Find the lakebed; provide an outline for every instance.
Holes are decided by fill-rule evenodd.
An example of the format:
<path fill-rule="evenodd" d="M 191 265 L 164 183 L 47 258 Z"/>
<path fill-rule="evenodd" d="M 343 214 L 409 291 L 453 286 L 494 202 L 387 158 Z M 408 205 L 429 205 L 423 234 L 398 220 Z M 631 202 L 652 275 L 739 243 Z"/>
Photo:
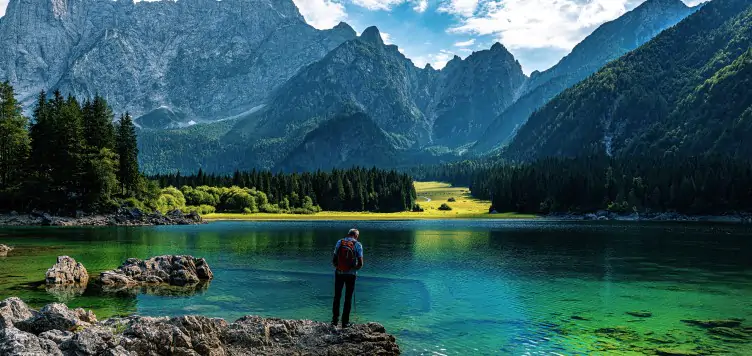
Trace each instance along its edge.
<path fill-rule="evenodd" d="M 748 226 L 731 225 L 655 223 L 517 221 L 513 220 L 443 220 L 435 221 L 386 221 L 358 222 L 366 252 L 366 266 L 358 278 L 354 320 L 381 322 L 396 338 L 404 354 L 718 354 L 751 355 L 749 322 L 752 318 L 752 264 L 746 252 L 752 248 Z M 354 223 L 341 221 L 304 221 L 298 222 L 219 222 L 190 226 L 66 228 L 0 228 L 0 243 L 15 246 L 7 257 L 0 257 L 0 299 L 17 295 L 34 307 L 57 301 L 93 310 L 101 318 L 136 314 L 153 316 L 195 314 L 224 318 L 230 321 L 248 314 L 293 319 L 329 320 L 332 278 L 328 258 L 335 241 Z M 164 254 L 189 254 L 208 259 L 215 277 L 210 283 L 188 293 L 144 289 L 136 293 L 105 293 L 92 286 L 75 295 L 51 295 L 40 282 L 57 255 L 70 255 L 85 264 L 91 274 L 116 267 L 129 257 L 142 258 Z M 717 330 L 689 323 L 685 320 L 740 320 L 734 328 Z"/>

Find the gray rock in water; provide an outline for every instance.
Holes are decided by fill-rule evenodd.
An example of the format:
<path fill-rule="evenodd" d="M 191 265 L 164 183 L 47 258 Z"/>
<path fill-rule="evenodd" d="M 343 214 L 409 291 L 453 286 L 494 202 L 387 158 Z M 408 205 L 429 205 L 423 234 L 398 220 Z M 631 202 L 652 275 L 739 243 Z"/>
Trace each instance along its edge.
<path fill-rule="evenodd" d="M 8 246 L 3 244 L 0 244 L 0 256 L 6 256 L 9 252 L 13 250 L 13 247 Z"/>
<path fill-rule="evenodd" d="M 68 256 L 59 256 L 57 259 L 57 263 L 47 270 L 46 275 L 46 284 L 80 284 L 84 285 L 88 282 L 89 276 L 86 269 L 82 264 L 77 262 L 72 258 Z"/>
<path fill-rule="evenodd" d="M 99 282 L 106 286 L 133 286 L 147 284 L 166 284 L 178 286 L 194 285 L 200 282 L 213 279 L 213 274 L 207 262 L 202 258 L 196 258 L 192 256 L 170 255 L 156 256 L 146 260 L 130 258 L 116 270 L 101 272 Z"/>
<path fill-rule="evenodd" d="M 31 318 L 13 324 L 21 330 L 37 334 L 52 330 L 71 331 L 89 326 L 97 321 L 95 316 L 91 311 L 87 312 L 82 309 L 70 310 L 66 305 L 58 303 L 53 303 L 44 307 Z"/>
<path fill-rule="evenodd" d="M 0 328 L 11 327 L 16 323 L 30 318 L 34 316 L 31 309 L 20 299 L 15 297 L 11 297 L 0 302 Z"/>

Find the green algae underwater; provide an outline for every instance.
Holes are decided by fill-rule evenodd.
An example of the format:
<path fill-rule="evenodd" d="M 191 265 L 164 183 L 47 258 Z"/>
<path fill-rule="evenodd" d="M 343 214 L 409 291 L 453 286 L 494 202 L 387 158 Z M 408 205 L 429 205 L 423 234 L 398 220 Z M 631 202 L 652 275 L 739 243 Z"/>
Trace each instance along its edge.
<path fill-rule="evenodd" d="M 589 222 L 453 220 L 449 221 L 387 221 L 358 223 L 367 262 L 356 283 L 355 322 L 379 321 L 396 336 L 404 354 L 457 355 L 507 354 L 512 355 L 752 355 L 752 231 L 749 227 L 726 225 Z M 247 315 L 329 321 L 333 283 L 329 260 L 335 241 L 353 226 L 353 222 L 317 221 L 313 222 L 216 222 L 205 225 L 125 228 L 0 228 L 0 243 L 17 247 L 6 257 L 0 257 L 0 298 L 19 296 L 35 308 L 58 300 L 73 307 L 92 308 L 100 319 L 121 315 L 170 315 L 199 314 L 231 320 Z M 43 285 L 44 273 L 59 255 L 69 255 L 85 265 L 91 275 L 119 266 L 127 257 L 145 258 L 163 254 L 189 254 L 207 259 L 216 277 L 211 283 L 188 289 L 147 288 L 109 293 L 90 283 L 86 289 L 49 290 Z"/>

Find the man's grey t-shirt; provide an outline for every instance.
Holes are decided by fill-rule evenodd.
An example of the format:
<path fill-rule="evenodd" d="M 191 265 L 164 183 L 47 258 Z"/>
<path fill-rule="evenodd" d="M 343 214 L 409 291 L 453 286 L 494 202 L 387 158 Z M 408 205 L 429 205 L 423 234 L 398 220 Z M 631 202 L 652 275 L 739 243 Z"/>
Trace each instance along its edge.
<path fill-rule="evenodd" d="M 363 249 L 362 244 L 355 239 L 351 237 L 347 237 L 343 240 L 350 241 L 354 241 L 355 248 L 356 258 L 363 258 Z M 357 275 L 357 269 L 353 269 L 349 271 L 335 271 L 339 274 L 346 274 Z M 334 254 L 336 255 L 343 239 L 340 239 L 336 244 L 334 250 Z"/>

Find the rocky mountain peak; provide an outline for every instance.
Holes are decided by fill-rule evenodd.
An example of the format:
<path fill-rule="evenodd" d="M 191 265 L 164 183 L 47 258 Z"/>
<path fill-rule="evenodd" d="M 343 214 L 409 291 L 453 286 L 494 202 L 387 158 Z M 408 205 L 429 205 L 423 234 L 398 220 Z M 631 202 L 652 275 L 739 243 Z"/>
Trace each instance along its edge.
<path fill-rule="evenodd" d="M 507 51 L 507 49 L 499 42 L 495 42 L 492 46 L 490 50 L 493 51 Z"/>
<path fill-rule="evenodd" d="M 352 37 L 356 37 L 357 35 L 356 31 L 348 24 L 344 22 L 339 22 L 334 28 L 333 26 L 333 30 L 337 30 L 349 33 L 353 34 L 352 35 Z"/>
<path fill-rule="evenodd" d="M 383 40 L 381 36 L 380 32 L 376 26 L 370 26 L 364 30 L 360 37 L 361 40 L 367 42 L 383 46 L 384 44 Z"/>
<path fill-rule="evenodd" d="M 14 86 L 25 109 L 29 112 L 39 92 L 56 90 L 82 98 L 90 97 L 97 93 L 105 97 L 116 112 L 130 111 L 135 117 L 150 115 L 154 122 L 168 122 L 159 112 L 171 112 L 184 119 L 184 123 L 213 121 L 242 114 L 262 104 L 269 94 L 303 67 L 322 58 L 333 49 L 357 35 L 349 25 L 343 23 L 330 30 L 320 31 L 307 24 L 292 0 L 165 0 L 161 1 L 105 0 L 10 0 L 5 16 L 0 23 L 0 81 L 8 80 Z"/>

